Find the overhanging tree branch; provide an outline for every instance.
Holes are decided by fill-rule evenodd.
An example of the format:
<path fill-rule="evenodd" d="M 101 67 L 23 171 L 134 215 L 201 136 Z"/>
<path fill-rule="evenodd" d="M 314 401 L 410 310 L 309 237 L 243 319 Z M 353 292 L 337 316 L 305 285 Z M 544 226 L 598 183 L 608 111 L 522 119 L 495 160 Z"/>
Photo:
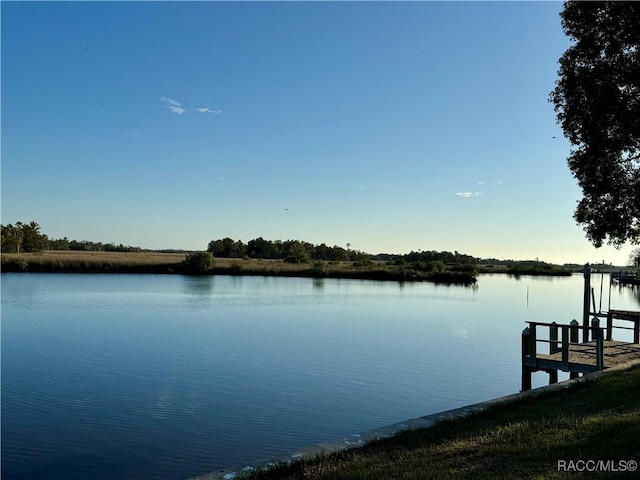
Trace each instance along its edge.
<path fill-rule="evenodd" d="M 583 193 L 574 216 L 577 222 L 583 224 L 587 237 L 597 247 L 606 242 L 617 247 L 628 241 L 640 244 L 640 5 L 633 2 L 589 2 L 567 1 L 561 14 L 563 31 L 575 42 L 560 58 L 559 77 L 549 99 L 554 105 L 558 121 L 573 147 L 567 162 Z"/>

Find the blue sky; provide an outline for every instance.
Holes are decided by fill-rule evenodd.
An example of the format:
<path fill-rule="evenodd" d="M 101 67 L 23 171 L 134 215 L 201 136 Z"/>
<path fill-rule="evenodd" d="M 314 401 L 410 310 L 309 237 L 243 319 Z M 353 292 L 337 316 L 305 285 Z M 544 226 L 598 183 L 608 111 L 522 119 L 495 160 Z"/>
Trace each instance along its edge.
<path fill-rule="evenodd" d="M 560 28 L 561 2 L 256 2 L 54 2 L 50 3 L 2 2 L 2 224 L 35 220 L 49 236 L 128 244 L 149 248 L 205 249 L 211 239 L 294 239 L 345 246 L 371 253 L 404 253 L 414 250 L 454 250 L 476 256 L 583 263 L 601 261 L 626 264 L 631 247 L 593 249 L 571 216 L 581 194 L 565 162 L 571 146 L 564 140 L 548 97 L 557 76 L 558 58 L 570 44 Z"/>

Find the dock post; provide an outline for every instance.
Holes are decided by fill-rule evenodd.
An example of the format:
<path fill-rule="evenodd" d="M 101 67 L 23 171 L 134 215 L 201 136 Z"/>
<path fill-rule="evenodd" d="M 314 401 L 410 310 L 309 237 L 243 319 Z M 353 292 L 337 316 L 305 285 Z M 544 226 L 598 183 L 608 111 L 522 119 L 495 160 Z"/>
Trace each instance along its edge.
<path fill-rule="evenodd" d="M 552 326 L 550 328 L 550 354 L 552 354 L 556 353 L 560 350 L 558 346 L 558 326 L 556 322 L 554 322 L 556 321 L 552 322 Z"/>
<path fill-rule="evenodd" d="M 592 333 L 592 337 L 595 341 L 596 345 L 596 367 L 598 371 L 603 370 L 604 366 L 604 355 L 603 357 L 604 349 L 604 345 L 602 332 L 599 326 L 599 318 L 595 317 L 591 320 Z"/>
<path fill-rule="evenodd" d="M 549 353 L 553 354 L 559 351 L 558 342 L 558 324 L 554 321 L 549 328 L 550 332 L 550 342 Z M 558 370 L 552 369 L 548 370 L 549 378 L 549 385 L 553 384 L 558 383 Z"/>
<path fill-rule="evenodd" d="M 585 327 L 583 331 L 583 342 L 589 342 L 589 329 L 588 331 L 589 323 L 590 301 L 591 285 L 590 287 L 591 270 L 588 264 L 585 264 L 583 269 L 584 279 L 584 286 L 583 309 L 583 327 Z"/>
<path fill-rule="evenodd" d="M 561 351 L 562 367 L 563 371 L 569 371 L 569 325 L 562 325 L 562 340 Z"/>
<path fill-rule="evenodd" d="M 570 322 L 569 337 L 569 343 L 578 343 L 579 334 L 578 330 L 580 329 L 578 327 L 579 325 L 576 319 L 574 319 Z M 577 378 L 579 376 L 578 372 L 574 372 L 570 370 L 568 361 L 569 355 L 569 350 L 570 346 L 567 344 L 567 353 L 566 351 L 567 364 L 570 374 L 570 379 Z"/>
<path fill-rule="evenodd" d="M 612 340 L 613 318 L 613 313 L 609 310 L 607 314 L 606 338 L 606 340 L 610 341 Z"/>
<path fill-rule="evenodd" d="M 530 342 L 530 328 L 528 327 L 522 331 L 521 341 L 522 355 L 522 372 L 521 387 L 521 391 L 531 390 L 531 386 L 532 384 L 531 380 L 532 372 L 531 368 L 526 365 L 526 359 L 531 353 L 529 348 Z"/>
<path fill-rule="evenodd" d="M 573 319 L 570 323 L 570 337 L 569 342 L 572 343 L 578 343 L 578 336 L 579 338 L 578 331 L 578 324 L 577 320 Z"/>

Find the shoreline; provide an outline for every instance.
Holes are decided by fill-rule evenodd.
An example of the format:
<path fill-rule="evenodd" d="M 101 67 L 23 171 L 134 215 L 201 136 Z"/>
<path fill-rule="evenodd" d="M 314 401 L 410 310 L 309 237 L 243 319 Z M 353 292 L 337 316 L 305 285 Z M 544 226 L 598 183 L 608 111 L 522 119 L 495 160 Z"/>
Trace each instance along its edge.
<path fill-rule="evenodd" d="M 47 251 L 40 253 L 14 254 L 2 254 L 2 273 L 110 273 L 155 274 L 258 276 L 269 276 L 319 278 L 338 278 L 364 280 L 410 282 L 419 282 L 426 281 L 434 283 L 471 285 L 476 282 L 476 271 L 458 271 L 451 269 L 439 272 L 420 272 L 400 266 L 390 265 L 384 262 L 372 262 L 360 265 L 356 262 L 341 262 L 315 261 L 303 263 L 288 263 L 282 260 L 223 258 L 216 258 L 214 267 L 204 273 L 193 273 L 183 262 L 187 254 L 170 254 L 139 252 L 132 253 L 106 252 Z"/>
<path fill-rule="evenodd" d="M 512 404 L 520 400 L 550 394 L 568 389 L 581 384 L 640 366 L 640 361 L 634 361 L 604 370 L 554 384 L 539 387 L 534 389 L 508 395 L 461 407 L 435 413 L 380 427 L 338 439 L 319 443 L 304 447 L 295 451 L 261 459 L 238 466 L 231 467 L 187 478 L 186 480 L 231 480 L 245 473 L 260 471 L 274 467 L 291 464 L 300 461 L 311 460 L 320 455 L 331 454 L 351 449 L 358 449 L 372 442 L 393 437 L 402 432 L 433 427 L 440 422 L 457 420 L 483 412 L 500 405 Z"/>
<path fill-rule="evenodd" d="M 529 268 L 524 266 L 462 265 L 449 265 L 442 271 L 420 271 L 403 264 L 399 265 L 381 261 L 357 262 L 343 261 L 339 262 L 318 260 L 301 263 L 289 263 L 282 260 L 246 258 L 224 258 L 215 258 L 215 264 L 213 268 L 201 275 L 266 276 L 326 278 L 405 282 L 427 282 L 443 284 L 472 285 L 476 283 L 478 274 L 497 274 L 515 276 L 569 276 L 576 272 L 561 268 L 553 269 Z M 139 274 L 176 274 L 191 275 L 195 274 L 183 263 L 187 253 L 131 252 L 77 251 L 45 251 L 38 253 L 4 253 L 1 257 L 1 273 L 116 273 Z"/>

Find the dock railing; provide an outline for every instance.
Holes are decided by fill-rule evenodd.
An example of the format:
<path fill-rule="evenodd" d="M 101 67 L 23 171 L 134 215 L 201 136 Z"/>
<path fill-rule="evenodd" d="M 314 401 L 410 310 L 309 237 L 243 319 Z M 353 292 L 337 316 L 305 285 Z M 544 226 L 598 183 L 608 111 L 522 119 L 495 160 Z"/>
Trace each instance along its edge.
<path fill-rule="evenodd" d="M 613 329 L 624 330 L 629 330 L 633 331 L 633 344 L 640 344 L 640 312 L 636 311 L 618 310 L 610 310 L 606 316 L 607 320 L 606 331 L 606 340 L 613 340 Z M 632 322 L 634 327 L 629 327 L 618 325 L 614 325 L 614 320 Z"/>
<path fill-rule="evenodd" d="M 557 383 L 557 371 L 561 370 L 570 373 L 571 378 L 575 378 L 580 373 L 589 373 L 602 370 L 604 366 L 604 332 L 597 317 L 593 317 L 590 327 L 581 326 L 575 319 L 569 324 L 563 324 L 527 321 L 529 326 L 522 331 L 522 390 L 531 390 L 531 372 L 536 371 L 545 371 L 549 373 L 551 383 Z M 595 363 L 570 362 L 570 355 L 571 345 L 579 345 L 579 333 L 582 329 L 584 340 L 591 338 L 595 345 L 595 350 L 581 350 L 582 355 L 595 355 Z M 549 343 L 549 354 L 538 354 L 538 343 Z M 540 332 L 544 329 L 548 329 L 548 336 L 544 339 Z"/>

